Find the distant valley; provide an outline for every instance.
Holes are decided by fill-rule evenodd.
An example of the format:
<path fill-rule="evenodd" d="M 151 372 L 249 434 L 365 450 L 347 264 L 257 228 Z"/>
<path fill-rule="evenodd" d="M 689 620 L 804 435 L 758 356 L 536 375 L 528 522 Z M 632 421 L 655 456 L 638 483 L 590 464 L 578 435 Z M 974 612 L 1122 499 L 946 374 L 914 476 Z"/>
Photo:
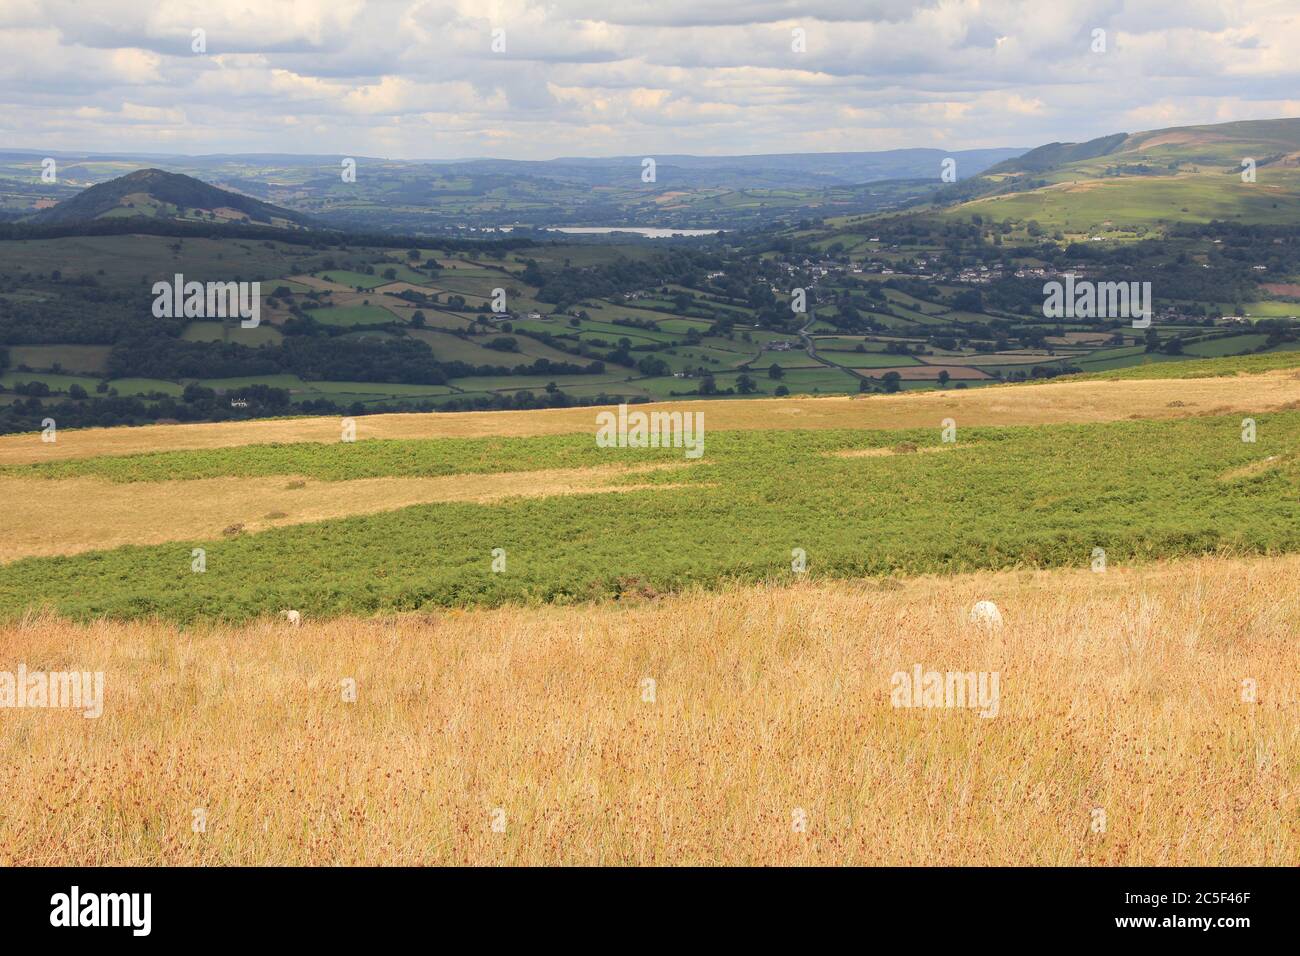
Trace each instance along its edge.
<path fill-rule="evenodd" d="M 954 158 L 958 176 L 970 176 L 1021 153 L 1022 149 L 979 149 L 952 153 L 936 149 L 907 149 L 878 152 L 709 157 L 671 155 L 537 161 L 477 160 L 430 163 L 338 156 L 107 156 L 54 153 L 58 181 L 46 184 L 40 180 L 42 153 L 30 151 L 0 152 L 0 214 L 16 219 L 75 195 L 80 190 L 147 167 L 183 174 L 263 202 L 317 218 L 323 225 L 360 231 L 430 233 L 513 225 L 632 226 L 694 228 L 758 227 L 779 218 L 897 209 L 927 198 L 939 187 L 943 160 Z M 644 182 L 646 159 L 654 159 L 653 182 Z"/>

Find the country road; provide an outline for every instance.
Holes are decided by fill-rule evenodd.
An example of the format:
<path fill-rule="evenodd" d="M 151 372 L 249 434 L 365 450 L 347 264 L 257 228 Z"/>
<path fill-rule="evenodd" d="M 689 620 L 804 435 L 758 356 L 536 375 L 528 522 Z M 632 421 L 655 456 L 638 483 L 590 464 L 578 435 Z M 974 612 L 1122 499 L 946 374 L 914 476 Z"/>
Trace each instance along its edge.
<path fill-rule="evenodd" d="M 808 318 L 804 325 L 798 330 L 798 334 L 804 342 L 805 350 L 810 357 L 824 366 L 831 367 L 847 372 L 862 381 L 870 381 L 870 378 L 856 369 L 838 364 L 818 354 L 812 335 L 808 331 L 816 319 L 815 313 L 809 313 Z"/>

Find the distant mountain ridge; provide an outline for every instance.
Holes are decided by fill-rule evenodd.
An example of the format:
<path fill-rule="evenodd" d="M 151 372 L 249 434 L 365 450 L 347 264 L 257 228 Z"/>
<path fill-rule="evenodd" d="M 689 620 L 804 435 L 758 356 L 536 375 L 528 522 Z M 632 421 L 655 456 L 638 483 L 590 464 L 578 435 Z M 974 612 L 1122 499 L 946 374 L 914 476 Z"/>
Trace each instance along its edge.
<path fill-rule="evenodd" d="M 777 218 L 854 214 L 900 208 L 925 196 L 941 179 L 945 159 L 954 158 L 961 180 L 1023 152 L 1017 148 L 954 150 L 927 148 L 858 152 L 794 153 L 733 156 L 696 156 L 673 153 L 537 160 L 488 159 L 409 161 L 338 155 L 230 154 L 167 157 L 123 154 L 48 152 L 57 162 L 57 181 L 41 178 L 42 151 L 0 148 L 0 219 L 61 226 L 81 220 L 143 216 L 181 221 L 273 220 L 277 226 L 309 225 L 353 231 L 407 234 L 507 226 L 641 226 L 736 229 L 762 225 Z M 655 176 L 643 178 L 646 158 L 655 160 Z M 190 179 L 149 181 L 166 173 Z M 204 187 L 225 190 L 228 196 L 204 192 Z M 138 172 L 146 181 L 120 179 Z"/>
<path fill-rule="evenodd" d="M 1133 162 L 1178 160 L 1187 163 L 1209 163 L 1253 154 L 1255 158 L 1276 158 L 1300 151 L 1300 118 L 1242 121 L 1219 124 L 1165 128 L 1134 133 L 1116 133 L 1079 143 L 1050 143 L 990 166 L 982 174 L 988 176 L 1012 173 L 1044 173 L 1102 158 L 1113 159 L 1118 162 Z"/>
<path fill-rule="evenodd" d="M 593 179 L 603 183 L 606 179 L 623 175 L 627 169 L 639 169 L 644 158 L 653 158 L 660 170 L 674 170 L 688 174 L 695 187 L 726 186 L 803 187 L 848 186 L 893 179 L 939 179 L 943 159 L 955 158 L 962 176 L 971 175 L 1024 152 L 1018 148 L 947 150 L 931 148 L 908 148 L 870 152 L 791 153 L 719 156 L 700 156 L 685 154 L 646 154 L 596 158 L 566 157 L 540 161 L 483 159 L 449 162 L 438 166 L 469 172 Z"/>
<path fill-rule="evenodd" d="M 469 173 L 530 175 L 589 176 L 591 171 L 638 169 L 644 158 L 653 158 L 660 167 L 684 170 L 703 178 L 695 186 L 720 184 L 707 174 L 748 174 L 789 186 L 852 185 L 888 179 L 939 179 L 940 162 L 946 157 L 956 158 L 963 178 L 1026 152 L 1022 146 L 959 150 L 919 147 L 871 151 L 855 151 L 728 155 L 716 156 L 668 153 L 598 157 L 572 156 L 541 160 L 483 158 L 399 160 L 352 155 L 359 167 L 381 167 L 392 170 L 425 167 Z M 34 160 L 50 154 L 71 168 L 86 163 L 149 164 L 172 171 L 182 170 L 216 180 L 236 179 L 245 165 L 269 165 L 295 169 L 337 169 L 345 156 L 324 154 L 228 154 L 188 155 L 84 153 L 12 149 L 0 151 L 0 160 Z"/>
<path fill-rule="evenodd" d="M 878 151 L 705 156 L 671 153 L 536 160 L 486 159 L 412 161 L 323 155 L 239 154 L 163 157 L 138 155 L 60 154 L 57 184 L 37 181 L 40 153 L 24 150 L 0 150 L 0 187 L 8 191 L 3 218 L 49 225 L 137 216 L 201 223 L 236 222 L 415 235 L 446 230 L 573 226 L 744 229 L 774 222 L 894 212 L 927 205 L 950 213 L 1022 221 L 1064 236 L 1137 235 L 1180 222 L 1288 223 L 1300 216 L 1300 118 L 1280 118 L 1110 134 L 1081 142 L 1052 142 L 1027 151 L 1014 148 L 963 150 L 923 148 Z M 955 159 L 959 182 L 940 183 L 940 172 L 946 159 Z M 655 177 L 643 178 L 647 158 L 655 161 Z"/>

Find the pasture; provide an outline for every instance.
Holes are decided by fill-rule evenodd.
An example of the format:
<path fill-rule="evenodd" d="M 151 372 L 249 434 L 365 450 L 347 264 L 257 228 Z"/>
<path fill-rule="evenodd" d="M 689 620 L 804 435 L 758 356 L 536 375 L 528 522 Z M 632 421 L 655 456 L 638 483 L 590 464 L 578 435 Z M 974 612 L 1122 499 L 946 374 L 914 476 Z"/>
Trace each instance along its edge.
<path fill-rule="evenodd" d="M 0 744 L 0 787 L 8 799 L 0 827 L 0 865 L 528 864 L 1231 865 L 1293 866 L 1300 857 L 1297 806 L 1300 760 L 1292 713 L 1300 689 L 1294 664 L 1300 558 L 1200 558 L 1134 569 L 999 572 L 912 580 L 787 582 L 666 596 L 640 590 L 615 603 L 338 618 L 179 629 L 154 620 L 74 624 L 44 615 L 0 627 L 0 641 L 17 659 L 82 666 L 106 674 L 103 717 L 31 709 L 8 712 Z M 917 665 L 1000 673 L 999 715 L 989 720 L 970 710 L 892 708 L 891 676 Z M 969 623 L 970 606 L 995 599 L 1007 623 L 995 636 Z M 1258 679 L 1256 703 L 1243 702 L 1242 676 Z M 195 807 L 206 811 L 206 833 L 192 832 Z"/>

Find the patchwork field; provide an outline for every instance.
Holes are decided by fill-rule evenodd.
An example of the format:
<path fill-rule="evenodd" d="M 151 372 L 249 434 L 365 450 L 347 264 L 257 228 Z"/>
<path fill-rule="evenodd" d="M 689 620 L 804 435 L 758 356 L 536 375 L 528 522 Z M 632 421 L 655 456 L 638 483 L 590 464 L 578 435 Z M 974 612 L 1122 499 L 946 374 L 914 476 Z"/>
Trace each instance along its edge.
<path fill-rule="evenodd" d="M 815 351 L 785 321 L 782 307 L 766 311 L 742 284 L 688 270 L 672 276 L 651 276 L 634 291 L 556 295 L 556 269 L 654 260 L 652 245 L 541 245 L 474 258 L 451 251 L 362 247 L 326 252 L 278 242 L 127 236 L 106 244 L 91 236 L 5 243 L 0 263 L 0 337 L 14 344 L 9 356 L 0 348 L 0 431 L 43 419 L 17 408 L 16 384 L 49 388 L 48 404 L 98 403 L 96 418 L 74 405 L 78 424 L 259 417 L 292 408 L 319 413 L 526 408 L 624 400 L 670 401 L 691 397 L 744 398 L 980 388 L 1006 381 L 1296 346 L 1294 342 L 1240 326 L 1161 323 L 1161 335 L 1183 337 L 1172 352 L 1160 351 L 1124 327 L 1101 334 L 1048 321 L 1035 309 L 1008 314 L 970 301 L 969 289 L 947 283 L 928 285 L 884 270 L 885 261 L 831 263 L 824 297 L 808 315 Z M 149 274 L 261 281 L 262 323 L 255 328 L 201 318 L 152 329 Z M 284 374 L 287 394 L 232 407 L 221 380 Z M 1251 289 L 1248 301 L 1209 303 L 1211 309 L 1258 318 L 1294 313 L 1294 305 Z M 937 253 L 892 242 L 866 244 L 889 258 Z M 188 385 L 215 381 L 217 396 L 185 395 Z M 783 306 L 792 272 L 768 286 Z M 492 311 L 497 289 L 506 292 L 505 313 Z M 124 387 L 127 370 L 148 388 Z M 437 392 L 410 390 L 423 382 L 439 382 Z M 143 401 L 102 405 L 121 396 Z M 159 393 L 182 401 L 158 403 Z"/>

